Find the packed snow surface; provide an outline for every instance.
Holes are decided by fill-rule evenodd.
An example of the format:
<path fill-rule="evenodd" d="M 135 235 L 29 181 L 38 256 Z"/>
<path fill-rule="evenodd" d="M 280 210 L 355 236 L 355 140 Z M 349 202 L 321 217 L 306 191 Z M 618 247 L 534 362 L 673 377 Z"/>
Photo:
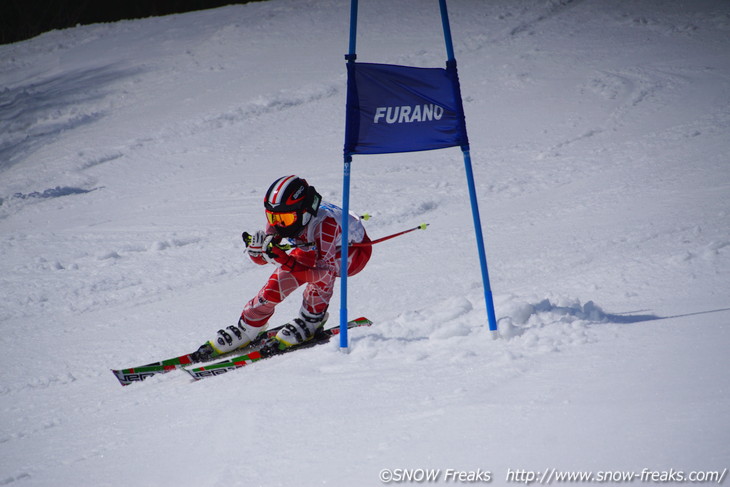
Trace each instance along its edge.
<path fill-rule="evenodd" d="M 373 239 L 428 222 L 429 228 L 378 244 L 367 269 L 349 281 L 349 314 L 371 318 L 375 326 L 351 331 L 350 353 L 342 353 L 334 342 L 196 383 L 180 371 L 122 388 L 109 370 L 139 365 L 193 350 L 220 328 L 235 323 L 244 303 L 262 287 L 272 268 L 253 265 L 243 253 L 239 234 L 263 227 L 262 197 L 272 180 L 291 173 L 307 178 L 329 202 L 341 202 L 349 1 L 275 0 L 184 14 L 53 31 L 0 49 L 0 486 L 373 486 L 438 469 L 437 484 L 490 483 L 526 483 L 526 472 L 721 472 L 730 466 L 730 4 L 724 1 L 602 0 L 450 0 L 449 7 L 500 337 L 490 339 L 463 161 L 460 149 L 353 158 L 351 209 L 373 215 L 366 228 Z M 447 58 L 436 0 L 364 0 L 360 2 L 358 61 L 441 67 Z M 275 325 L 294 317 L 300 306 L 300 293 L 278 307 Z M 339 315 L 339 288 L 329 313 Z"/>

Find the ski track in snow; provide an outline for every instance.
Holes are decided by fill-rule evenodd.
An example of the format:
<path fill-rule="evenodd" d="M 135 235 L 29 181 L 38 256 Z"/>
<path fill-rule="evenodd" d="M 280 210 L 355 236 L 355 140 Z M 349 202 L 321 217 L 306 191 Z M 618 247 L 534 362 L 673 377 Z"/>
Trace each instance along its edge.
<path fill-rule="evenodd" d="M 272 180 L 290 172 L 306 177 L 330 202 L 341 201 L 341 149 L 344 119 L 347 10 L 340 1 L 273 0 L 173 16 L 76 27 L 0 48 L 0 340 L 4 353 L 0 390 L 0 485 L 376 485 L 382 468 L 479 468 L 494 471 L 494 485 L 504 485 L 506 469 L 724 469 L 728 457 L 728 318 L 730 314 L 730 178 L 727 134 L 730 127 L 730 10 L 720 2 L 549 1 L 449 2 L 501 339 L 489 339 L 461 155 L 458 150 L 354 158 L 351 208 L 374 215 L 366 225 L 372 239 L 426 222 L 430 228 L 377 245 L 368 268 L 350 281 L 350 315 L 367 315 L 375 326 L 353 331 L 347 356 L 333 343 L 194 384 L 185 373 L 170 373 L 121 389 L 108 369 L 145 363 L 192 350 L 237 316 L 271 271 L 247 262 L 239 233 L 262 225 L 261 197 Z M 441 67 L 444 57 L 437 7 L 430 11 L 418 0 L 361 2 L 358 60 Z M 274 320 L 286 320 L 298 311 L 298 293 L 280 306 Z M 271 475 L 277 458 L 287 458 L 296 476 Z M 329 313 L 337 316 L 338 288 Z"/>

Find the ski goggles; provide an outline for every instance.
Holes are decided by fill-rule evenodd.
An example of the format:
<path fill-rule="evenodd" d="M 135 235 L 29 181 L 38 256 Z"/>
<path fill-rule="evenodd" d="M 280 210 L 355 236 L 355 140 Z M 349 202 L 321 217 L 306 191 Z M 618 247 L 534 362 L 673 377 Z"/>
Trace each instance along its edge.
<path fill-rule="evenodd" d="M 286 227 L 290 226 L 296 222 L 298 217 L 297 216 L 297 211 L 279 213 L 266 210 L 266 216 L 269 223 L 273 226 Z"/>

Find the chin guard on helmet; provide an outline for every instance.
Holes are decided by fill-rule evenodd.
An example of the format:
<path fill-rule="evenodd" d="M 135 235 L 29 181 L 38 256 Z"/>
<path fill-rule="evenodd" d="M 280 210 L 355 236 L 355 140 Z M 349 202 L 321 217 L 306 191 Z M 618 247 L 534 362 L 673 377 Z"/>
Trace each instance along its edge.
<path fill-rule="evenodd" d="M 316 216 L 321 202 L 321 195 L 317 192 L 313 186 L 309 186 L 307 192 L 307 199 L 311 202 L 307 208 L 306 211 L 310 213 L 312 216 Z"/>

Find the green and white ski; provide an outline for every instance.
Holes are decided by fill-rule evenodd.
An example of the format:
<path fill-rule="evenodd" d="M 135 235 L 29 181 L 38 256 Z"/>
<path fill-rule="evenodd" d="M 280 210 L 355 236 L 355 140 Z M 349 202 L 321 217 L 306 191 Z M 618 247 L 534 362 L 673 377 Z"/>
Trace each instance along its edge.
<path fill-rule="evenodd" d="M 280 348 L 279 342 L 272 338 L 265 339 L 263 344 L 258 349 L 245 354 L 208 364 L 191 368 L 184 368 L 193 378 L 197 380 L 223 374 L 270 357 L 276 356 L 303 349 L 326 343 L 334 336 L 338 335 L 340 331 L 340 327 L 335 327 L 324 330 L 321 330 L 310 340 L 302 344 L 289 348 Z M 348 322 L 348 329 L 364 326 L 369 326 L 373 323 L 366 318 L 362 317 Z"/>
<path fill-rule="evenodd" d="M 196 363 L 193 352 L 186 354 L 157 362 L 130 368 L 111 370 L 123 386 L 129 385 L 134 382 L 139 382 L 155 375 L 170 372 L 192 364 Z M 273 337 L 284 325 L 270 329 L 255 341 L 247 346 L 229 353 L 214 357 L 215 361 L 227 356 L 238 354 L 245 350 L 251 350 L 262 343 L 262 341 Z"/>

